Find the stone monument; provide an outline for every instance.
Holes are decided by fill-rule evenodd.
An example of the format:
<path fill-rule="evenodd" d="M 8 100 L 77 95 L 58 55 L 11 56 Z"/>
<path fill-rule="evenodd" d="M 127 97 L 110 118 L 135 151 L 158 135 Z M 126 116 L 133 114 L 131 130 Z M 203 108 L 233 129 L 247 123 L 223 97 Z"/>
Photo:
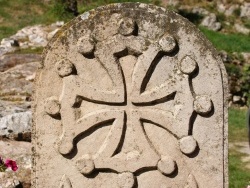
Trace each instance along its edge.
<path fill-rule="evenodd" d="M 47 47 L 44 53 L 43 61 L 37 74 L 34 108 L 33 142 L 34 148 L 33 187 L 38 188 L 94 188 L 98 187 L 107 188 L 115 188 L 119 187 L 128 188 L 136 187 L 143 188 L 171 188 L 175 187 L 186 188 L 218 188 L 227 187 L 227 114 L 226 99 L 227 85 L 225 69 L 221 60 L 209 41 L 187 20 L 175 13 L 156 6 L 137 3 L 124 3 L 101 7 L 81 15 L 64 26 L 56 35 Z"/>

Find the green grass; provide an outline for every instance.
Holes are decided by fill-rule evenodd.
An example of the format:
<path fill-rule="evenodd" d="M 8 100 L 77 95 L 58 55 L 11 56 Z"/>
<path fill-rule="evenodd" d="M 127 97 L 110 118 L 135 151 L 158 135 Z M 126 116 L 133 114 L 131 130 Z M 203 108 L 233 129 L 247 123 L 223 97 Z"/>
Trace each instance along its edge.
<path fill-rule="evenodd" d="M 230 188 L 244 188 L 248 185 L 250 185 L 250 169 L 246 169 L 244 163 L 239 159 L 244 155 L 233 149 L 229 149 L 229 180 Z M 229 111 L 229 143 L 240 142 L 245 142 L 249 139 L 247 137 L 246 116 L 246 110 L 242 110 L 234 108 L 230 108 Z"/>
<path fill-rule="evenodd" d="M 241 162 L 240 158 L 242 155 L 234 151 L 230 151 L 229 154 L 229 187 L 232 188 L 246 188 L 248 184 L 249 186 L 250 184 L 250 170 L 245 168 L 244 164 Z"/>
<path fill-rule="evenodd" d="M 230 108 L 229 111 L 229 142 L 246 141 L 247 141 L 247 132 L 246 119 L 246 115 L 247 111 L 246 110 L 242 110 L 234 108 Z"/>
<path fill-rule="evenodd" d="M 226 34 L 213 31 L 203 28 L 205 27 L 200 27 L 200 29 L 205 35 L 213 44 L 218 50 L 224 50 L 228 52 L 250 52 L 250 37 L 245 35 L 237 34 Z"/>
<path fill-rule="evenodd" d="M 53 3 L 43 3 L 42 1 L 30 0 L 0 0 L 0 40 L 5 37 L 7 37 L 13 34 L 20 29 L 26 26 L 38 24 L 49 24 L 59 20 L 63 20 L 67 21 L 73 18 L 73 16 L 65 13 L 62 7 L 57 6 Z"/>

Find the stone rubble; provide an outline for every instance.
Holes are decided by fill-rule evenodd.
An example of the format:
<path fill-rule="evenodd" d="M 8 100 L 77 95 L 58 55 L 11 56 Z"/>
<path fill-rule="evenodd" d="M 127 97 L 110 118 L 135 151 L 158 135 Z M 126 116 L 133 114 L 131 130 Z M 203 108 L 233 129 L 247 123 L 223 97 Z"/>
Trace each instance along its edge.
<path fill-rule="evenodd" d="M 235 28 L 237 32 L 247 35 L 249 35 L 250 31 L 250 29 L 247 28 L 237 23 L 234 25 L 234 29 Z"/>
<path fill-rule="evenodd" d="M 215 31 L 219 31 L 221 28 L 222 27 L 221 23 L 217 21 L 217 18 L 215 14 L 213 13 L 208 14 L 210 15 L 205 16 L 205 17 L 202 21 L 200 25 L 206 27 L 211 30 Z"/>
<path fill-rule="evenodd" d="M 20 30 L 14 35 L 10 36 L 9 38 L 5 38 L 1 40 L 0 47 L 0 58 L 3 54 L 7 53 L 12 52 L 18 49 L 35 48 L 41 47 L 45 47 L 50 39 L 53 37 L 58 30 L 64 23 L 63 21 L 59 21 L 57 22 L 52 24 L 48 26 L 42 25 L 29 26 L 24 28 Z"/>
<path fill-rule="evenodd" d="M 241 4 L 241 8 L 240 6 L 241 10 L 240 17 L 250 19 L 250 2 L 245 2 L 242 6 Z"/>
<path fill-rule="evenodd" d="M 225 10 L 224 14 L 227 16 L 232 16 L 235 12 L 238 8 L 239 10 L 239 5 L 238 4 L 234 4 L 230 6 L 229 7 L 229 8 Z"/>
<path fill-rule="evenodd" d="M 32 121 L 32 115 L 31 111 L 26 111 L 28 112 L 13 113 L 15 114 L 8 115 L 1 118 L 0 119 L 0 137 L 14 138 L 18 139 L 21 135 L 25 135 L 25 140 L 29 141 L 31 140 L 30 136 Z"/>

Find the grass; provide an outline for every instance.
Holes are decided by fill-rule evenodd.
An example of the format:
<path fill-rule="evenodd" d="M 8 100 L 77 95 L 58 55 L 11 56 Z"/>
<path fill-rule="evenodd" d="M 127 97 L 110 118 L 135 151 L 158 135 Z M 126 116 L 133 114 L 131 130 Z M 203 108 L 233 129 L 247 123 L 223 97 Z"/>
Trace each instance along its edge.
<path fill-rule="evenodd" d="M 44 3 L 43 1 L 31 0 L 0 0 L 0 42 L 3 38 L 8 37 L 16 33 L 20 29 L 27 26 L 38 24 L 49 24 L 57 21 L 62 20 L 66 22 L 72 19 L 74 16 L 69 13 L 65 12 L 65 11 L 62 5 L 54 3 L 54 0 L 53 0 L 48 3 Z M 99 0 L 94 1 L 90 0 L 78 0 L 78 9 L 81 14 L 86 11 L 97 7 L 103 5 L 111 3 L 126 2 L 138 2 L 138 0 Z M 157 0 L 139 0 L 141 2 L 154 4 L 159 5 L 161 1 Z"/>
<path fill-rule="evenodd" d="M 247 132 L 246 119 L 246 115 L 247 111 L 246 110 L 242 110 L 234 108 L 230 108 L 229 111 L 229 142 L 243 141 L 247 141 Z"/>
<path fill-rule="evenodd" d="M 138 2 L 149 3 L 157 5 L 160 5 L 161 0 L 99 0 L 91 1 L 93 0 L 84 1 L 80 0 L 78 4 L 79 4 L 78 7 L 80 13 L 82 13 L 89 10 L 97 7 L 100 6 L 112 3 L 116 3 L 129 2 Z"/>
<path fill-rule="evenodd" d="M 205 35 L 213 44 L 218 50 L 224 50 L 228 52 L 250 52 L 250 37 L 245 35 L 237 34 L 226 34 L 213 31 L 207 29 L 203 27 L 200 27 L 200 29 Z"/>
<path fill-rule="evenodd" d="M 55 4 L 51 3 L 43 3 L 42 1 L 30 0 L 0 0 L 0 40 L 5 37 L 7 37 L 13 34 L 20 29 L 24 27 L 29 25 L 42 24 L 47 24 L 60 20 L 68 20 L 72 18 L 74 17 L 69 15 L 63 14 L 63 11 L 61 7 L 55 6 Z"/>
<path fill-rule="evenodd" d="M 240 153 L 234 149 L 230 148 L 232 149 L 229 149 L 229 180 L 230 188 L 244 188 L 248 186 L 246 185 L 250 185 L 250 169 L 245 168 L 245 164 L 239 159 L 244 155 Z M 246 115 L 247 111 L 234 108 L 230 108 L 229 111 L 229 143 L 240 142 L 245 142 L 248 140 L 247 136 Z"/>
<path fill-rule="evenodd" d="M 230 151 L 229 154 L 229 187 L 232 188 L 246 188 L 249 184 L 250 186 L 250 170 L 245 168 L 244 164 L 241 162 L 240 157 L 242 157 L 242 155 L 234 151 Z"/>

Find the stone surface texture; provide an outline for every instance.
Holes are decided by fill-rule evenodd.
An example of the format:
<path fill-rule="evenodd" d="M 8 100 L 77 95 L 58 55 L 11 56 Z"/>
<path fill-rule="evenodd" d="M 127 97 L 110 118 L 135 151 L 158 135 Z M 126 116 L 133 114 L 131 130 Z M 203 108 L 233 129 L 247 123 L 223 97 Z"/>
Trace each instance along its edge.
<path fill-rule="evenodd" d="M 32 186 L 37 188 L 46 187 L 54 188 L 63 187 L 71 188 L 92 187 L 115 188 L 119 187 L 130 188 L 135 187 L 146 188 L 159 187 L 163 188 L 172 187 L 198 188 L 207 187 L 219 188 L 227 187 L 227 109 L 226 105 L 227 87 L 226 75 L 223 64 L 214 48 L 195 27 L 185 19 L 175 13 L 156 6 L 137 3 L 126 3 L 104 6 L 83 14 L 64 26 L 57 33 L 50 43 L 45 51 L 42 63 L 36 76 L 36 90 L 34 96 L 34 123 L 33 132 L 34 158 Z"/>

